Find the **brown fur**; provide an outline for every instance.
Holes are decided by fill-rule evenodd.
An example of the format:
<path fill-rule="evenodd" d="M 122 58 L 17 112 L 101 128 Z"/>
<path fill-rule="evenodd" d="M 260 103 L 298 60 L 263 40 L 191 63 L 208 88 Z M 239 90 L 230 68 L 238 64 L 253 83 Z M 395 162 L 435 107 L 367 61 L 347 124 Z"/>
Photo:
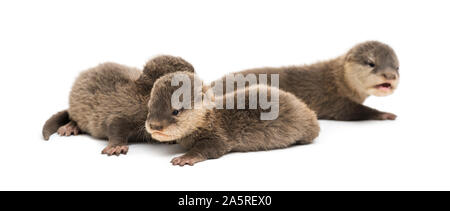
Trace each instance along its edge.
<path fill-rule="evenodd" d="M 228 94 L 234 96 L 234 109 L 224 109 L 208 108 L 206 103 L 199 109 L 184 109 L 174 116 L 171 101 L 172 93 L 180 87 L 171 85 L 171 81 L 174 74 L 169 74 L 162 77 L 155 83 L 149 103 L 149 114 L 146 125 L 148 132 L 152 134 L 152 138 L 162 141 L 175 141 L 190 150 L 184 155 L 171 161 L 175 165 L 190 165 L 208 159 L 218 158 L 231 151 L 237 151 L 241 152 L 284 148 L 294 144 L 309 144 L 317 137 L 320 130 L 315 113 L 308 108 L 304 103 L 292 94 L 279 90 L 279 117 L 274 120 L 260 120 L 260 112 L 268 112 L 257 105 L 257 109 L 249 109 L 249 89 L 257 89 L 259 85 L 249 87 Z M 238 92 L 245 92 L 246 109 L 236 109 Z M 268 98 L 270 99 L 270 90 L 277 88 L 264 86 L 268 91 Z M 214 98 L 215 102 L 226 99 L 226 96 Z M 194 73 L 185 73 L 190 75 L 191 81 L 194 81 Z M 195 102 L 192 96 L 191 103 Z"/>
<path fill-rule="evenodd" d="M 43 131 L 51 131 L 45 132 L 44 138 L 48 137 L 50 132 L 54 133 L 55 129 L 54 125 L 63 126 L 66 122 L 72 132 L 76 126 L 82 131 L 89 134 L 97 138 L 110 140 L 108 146 L 103 152 L 108 155 L 126 153 L 128 149 L 127 146 L 128 141 L 150 141 L 151 137 L 145 130 L 145 122 L 148 110 L 147 104 L 150 96 L 150 92 L 156 79 L 165 74 L 178 71 L 186 71 L 193 72 L 194 70 L 191 64 L 180 58 L 169 56 L 159 56 L 149 61 L 142 72 L 137 69 L 113 63 L 105 63 L 85 71 L 76 80 L 71 91 L 70 96 L 68 112 L 71 122 L 67 120 L 57 122 L 50 119 L 49 121 L 52 127 L 44 126 Z"/>
<path fill-rule="evenodd" d="M 50 135 L 51 135 L 57 131 L 60 126 L 66 124 L 68 121 L 69 123 L 69 118 L 68 111 L 66 110 L 59 112 L 58 113 L 53 115 L 50 119 L 48 119 L 44 125 L 42 133 L 44 138 L 44 140 L 49 140 Z"/>
<path fill-rule="evenodd" d="M 245 75 L 252 73 L 257 74 L 279 74 L 279 88 L 285 91 L 292 93 L 302 100 L 313 110 L 317 113 L 319 119 L 340 120 L 348 121 L 357 120 L 377 120 L 394 119 L 397 117 L 393 114 L 379 111 L 363 105 L 362 104 L 369 95 L 384 96 L 390 94 L 397 88 L 399 77 L 398 68 L 399 66 L 397 57 L 394 51 L 388 45 L 375 41 L 369 41 L 355 46 L 344 55 L 328 61 L 304 66 L 293 66 L 277 68 L 261 68 L 246 70 L 238 73 Z M 393 88 L 387 91 L 382 91 L 373 87 L 384 82 L 389 82 Z M 370 67 L 371 63 L 376 66 Z"/>

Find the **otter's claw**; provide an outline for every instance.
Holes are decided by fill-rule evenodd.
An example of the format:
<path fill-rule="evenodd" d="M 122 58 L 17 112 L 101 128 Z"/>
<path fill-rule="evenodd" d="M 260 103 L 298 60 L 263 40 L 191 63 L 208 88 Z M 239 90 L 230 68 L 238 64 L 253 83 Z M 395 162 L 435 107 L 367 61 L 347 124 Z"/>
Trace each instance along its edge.
<path fill-rule="evenodd" d="M 69 136 L 73 134 L 73 135 L 77 135 L 81 133 L 81 131 L 79 127 L 73 122 L 70 122 L 65 125 L 60 127 L 57 131 L 57 133 L 61 136 Z"/>
<path fill-rule="evenodd" d="M 114 155 L 119 156 L 121 154 L 127 154 L 129 147 L 126 145 L 120 145 L 116 146 L 108 146 L 102 150 L 102 154 L 107 154 L 109 156 Z"/>
<path fill-rule="evenodd" d="M 184 155 L 182 156 L 177 157 L 173 159 L 172 159 L 171 163 L 174 165 L 185 166 L 183 165 L 188 165 L 192 166 L 196 163 L 206 160 L 206 159 L 201 156 L 197 155 Z"/>

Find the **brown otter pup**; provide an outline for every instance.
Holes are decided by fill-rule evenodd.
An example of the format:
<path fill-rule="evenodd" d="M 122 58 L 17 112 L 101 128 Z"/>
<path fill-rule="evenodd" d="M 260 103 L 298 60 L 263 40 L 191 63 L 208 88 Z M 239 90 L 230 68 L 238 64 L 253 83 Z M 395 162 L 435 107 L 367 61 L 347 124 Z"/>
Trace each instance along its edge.
<path fill-rule="evenodd" d="M 242 152 L 283 148 L 296 144 L 309 144 L 317 137 L 320 130 L 317 119 L 316 114 L 311 110 L 300 100 L 292 94 L 280 90 L 276 88 L 262 85 L 256 85 L 240 89 L 232 93 L 212 99 L 210 103 L 205 103 L 201 98 L 182 96 L 178 98 L 188 99 L 188 107 L 196 103 L 200 106 L 190 109 L 186 108 L 186 104 L 174 106 L 172 102 L 174 94 L 179 90 L 181 86 L 173 83 L 173 79 L 176 75 L 185 74 L 190 81 L 199 80 L 192 73 L 185 72 L 168 74 L 157 80 L 151 92 L 151 97 L 149 103 L 149 112 L 146 124 L 146 128 L 153 138 L 162 142 L 175 141 L 190 150 L 182 156 L 175 158 L 171 161 L 173 165 L 191 165 L 205 160 L 218 158 L 232 151 Z M 250 108 L 250 92 L 260 94 L 262 90 L 267 90 L 266 99 L 278 96 L 272 103 L 273 107 L 263 107 L 259 103 L 254 109 Z M 225 103 L 230 100 L 234 105 L 232 109 L 217 109 L 215 104 L 221 101 Z M 269 111 L 278 111 L 276 117 L 268 120 L 262 120 L 261 115 Z M 244 96 L 245 108 L 238 110 L 239 95 Z M 195 93 L 195 86 L 191 86 L 187 92 Z M 205 86 L 198 89 L 205 97 Z M 258 95 L 260 100 L 264 98 Z"/>
<path fill-rule="evenodd" d="M 159 56 L 149 61 L 145 66 L 143 71 L 118 64 L 112 63 L 105 63 L 85 71 L 77 78 L 71 90 L 70 97 L 69 109 L 58 113 L 51 117 L 45 124 L 43 128 L 43 135 L 45 140 L 49 139 L 50 135 L 56 132 L 60 135 L 76 135 L 82 132 L 87 133 L 97 138 L 109 140 L 108 146 L 101 152 L 104 154 L 113 155 L 126 154 L 128 150 L 128 141 L 151 141 L 151 136 L 145 131 L 145 123 L 148 110 L 147 106 L 153 84 L 157 79 L 165 74 L 178 71 L 183 71 L 194 72 L 193 66 L 181 58 L 169 56 Z"/>
<path fill-rule="evenodd" d="M 396 115 L 371 108 L 362 104 L 368 96 L 372 95 L 379 96 L 386 96 L 392 94 L 397 87 L 399 82 L 399 63 L 394 50 L 387 45 L 376 41 L 370 41 L 356 45 L 344 55 L 331 60 L 310 65 L 302 66 L 293 66 L 277 68 L 261 68 L 246 70 L 238 73 L 245 75 L 252 74 L 279 74 L 279 89 L 292 93 L 302 100 L 313 110 L 317 113 L 319 119 L 340 120 L 348 121 L 357 120 L 392 120 L 396 119 Z"/>

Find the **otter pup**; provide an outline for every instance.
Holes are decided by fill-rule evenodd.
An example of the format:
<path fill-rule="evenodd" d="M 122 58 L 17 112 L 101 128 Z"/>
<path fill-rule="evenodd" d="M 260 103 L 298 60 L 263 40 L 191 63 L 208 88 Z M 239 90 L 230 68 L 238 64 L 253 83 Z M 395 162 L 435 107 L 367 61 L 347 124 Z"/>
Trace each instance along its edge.
<path fill-rule="evenodd" d="M 187 75 L 190 81 L 200 80 L 193 73 L 184 72 L 167 74 L 156 81 L 151 93 L 148 117 L 145 125 L 152 138 L 162 142 L 175 141 L 190 150 L 182 156 L 175 158 L 170 162 L 174 165 L 191 165 L 209 159 L 218 158 L 231 151 L 238 151 L 242 152 L 283 148 L 296 144 L 309 144 L 317 137 L 320 130 L 316 115 L 308 106 L 292 94 L 279 90 L 274 87 L 259 85 L 250 86 L 216 98 L 212 97 L 210 103 L 202 102 L 202 98 L 181 96 L 180 98 L 188 98 L 188 107 L 198 102 L 199 107 L 191 109 L 186 108 L 186 103 L 182 106 L 174 106 L 172 102 L 174 94 L 180 89 L 180 85 L 173 86 L 173 78 L 177 75 L 182 74 Z M 274 101 L 278 112 L 278 117 L 271 120 L 261 120 L 261 114 L 269 110 L 258 105 L 255 109 L 249 109 L 250 91 L 260 94 L 262 90 L 267 90 L 267 98 L 272 98 L 277 91 L 279 97 Z M 215 107 L 216 102 L 222 101 L 225 105 L 230 97 L 234 104 L 233 109 L 219 109 Z M 245 99 L 245 109 L 238 109 L 237 104 L 240 93 Z M 205 97 L 207 92 L 205 86 L 199 89 Z M 189 92 L 195 93 L 195 86 L 189 87 Z"/>
<path fill-rule="evenodd" d="M 82 132 L 87 133 L 97 138 L 109 140 L 108 145 L 102 152 L 102 154 L 113 155 L 126 154 L 128 150 L 127 141 L 150 141 L 151 137 L 145 130 L 145 122 L 148 110 L 147 105 L 154 82 L 160 77 L 168 73 L 179 71 L 195 72 L 193 66 L 182 58 L 169 56 L 159 56 L 149 61 L 145 66 L 143 71 L 118 64 L 112 63 L 105 63 L 81 73 L 74 83 L 70 95 L 69 109 L 58 113 L 51 117 L 45 124 L 43 130 L 44 139 L 48 140 L 50 135 L 56 132 L 61 135 L 76 135 Z"/>
<path fill-rule="evenodd" d="M 304 66 L 293 66 L 277 68 L 261 68 L 246 70 L 238 73 L 245 75 L 252 74 L 279 74 L 279 89 L 292 93 L 302 100 L 313 110 L 317 113 L 319 119 L 338 120 L 350 121 L 355 120 L 392 120 L 396 119 L 396 115 L 371 108 L 362 104 L 368 96 L 372 95 L 379 96 L 386 96 L 392 94 L 397 87 L 399 82 L 399 63 L 396 55 L 393 49 L 387 45 L 376 41 L 368 41 L 355 46 L 344 55 L 328 61 Z"/>

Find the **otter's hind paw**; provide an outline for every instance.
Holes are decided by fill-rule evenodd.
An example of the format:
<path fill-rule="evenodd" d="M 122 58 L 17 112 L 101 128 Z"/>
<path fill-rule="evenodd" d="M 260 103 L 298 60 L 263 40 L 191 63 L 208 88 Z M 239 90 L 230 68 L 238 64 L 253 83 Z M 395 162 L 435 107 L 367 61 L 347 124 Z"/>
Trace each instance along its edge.
<path fill-rule="evenodd" d="M 76 135 L 81 134 L 81 130 L 80 129 L 76 124 L 76 123 L 72 121 L 61 127 L 57 130 L 57 133 L 61 136 L 65 136 Z"/>

